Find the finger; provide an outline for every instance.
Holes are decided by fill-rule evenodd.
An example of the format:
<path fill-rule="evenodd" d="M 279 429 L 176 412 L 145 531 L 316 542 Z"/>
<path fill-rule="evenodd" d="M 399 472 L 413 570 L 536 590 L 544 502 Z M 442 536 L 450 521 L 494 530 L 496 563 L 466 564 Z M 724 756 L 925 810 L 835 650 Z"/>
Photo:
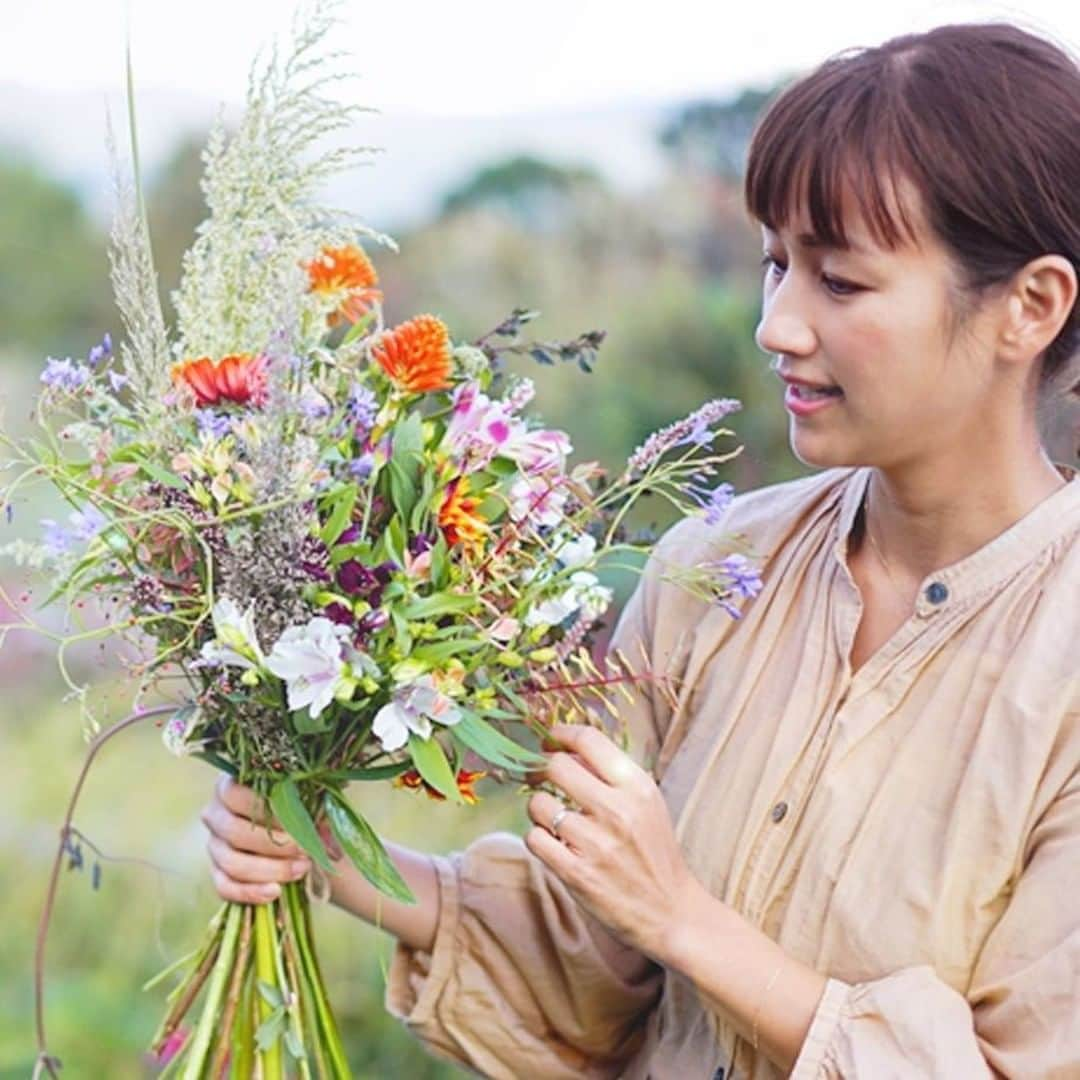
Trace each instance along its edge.
<path fill-rule="evenodd" d="M 299 880 L 310 870 L 310 862 L 306 858 L 284 859 L 256 855 L 236 849 L 220 838 L 211 834 L 207 846 L 212 862 L 236 882 L 251 884 L 281 883 Z"/>
<path fill-rule="evenodd" d="M 595 773 L 612 786 L 623 787 L 648 775 L 605 734 L 598 729 L 584 725 L 557 724 L 550 729 L 553 736 L 558 739 L 564 751 L 579 755 Z"/>
<path fill-rule="evenodd" d="M 217 796 L 224 805 L 237 815 L 265 823 L 269 816 L 265 803 L 260 799 L 252 789 L 238 783 L 230 776 L 223 774 L 216 783 Z"/>
<path fill-rule="evenodd" d="M 527 807 L 529 815 L 535 824 L 549 831 L 558 840 L 567 844 L 576 851 L 580 851 L 598 836 L 599 831 L 595 823 L 579 811 L 568 809 L 562 801 L 545 792 L 531 796 Z M 568 811 L 559 818 L 557 833 L 553 828 L 556 817 L 563 809 Z"/>
<path fill-rule="evenodd" d="M 604 815 L 613 811 L 616 793 L 612 787 L 570 753 L 558 752 L 550 757 L 546 775 L 553 785 L 568 796 L 572 801 L 593 814 Z"/>
<path fill-rule="evenodd" d="M 211 878 L 218 895 L 224 900 L 237 903 L 260 904 L 269 902 L 280 896 L 280 886 L 276 884 L 246 884 L 235 881 L 211 862 Z"/>
<path fill-rule="evenodd" d="M 234 814 L 219 801 L 213 801 L 202 812 L 201 819 L 208 830 L 238 850 L 281 859 L 301 857 L 303 852 L 287 834 L 280 830 L 268 830 L 248 819 Z"/>
<path fill-rule="evenodd" d="M 581 859 L 569 847 L 558 840 L 544 827 L 536 826 L 529 830 L 524 839 L 527 849 L 547 866 L 567 884 L 574 876 Z"/>

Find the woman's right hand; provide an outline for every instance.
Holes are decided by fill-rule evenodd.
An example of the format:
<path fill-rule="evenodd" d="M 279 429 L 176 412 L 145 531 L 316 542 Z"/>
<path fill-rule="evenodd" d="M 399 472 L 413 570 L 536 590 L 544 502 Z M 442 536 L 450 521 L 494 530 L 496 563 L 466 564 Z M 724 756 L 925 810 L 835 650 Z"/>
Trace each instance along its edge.
<path fill-rule="evenodd" d="M 226 901 L 254 904 L 266 903 L 278 897 L 281 884 L 302 879 L 311 868 L 311 861 L 286 832 L 269 819 L 254 791 L 224 775 L 215 786 L 213 797 L 201 814 L 201 820 L 209 831 L 208 850 L 211 861 L 211 874 L 216 891 Z"/>

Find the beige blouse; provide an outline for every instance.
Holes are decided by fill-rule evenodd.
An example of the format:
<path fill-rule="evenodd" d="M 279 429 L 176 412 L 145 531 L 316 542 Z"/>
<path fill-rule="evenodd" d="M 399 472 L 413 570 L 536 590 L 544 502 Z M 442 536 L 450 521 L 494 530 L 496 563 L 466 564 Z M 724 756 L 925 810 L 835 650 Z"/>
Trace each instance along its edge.
<path fill-rule="evenodd" d="M 654 765 L 692 871 L 720 898 L 770 935 L 792 956 L 830 977 L 792 1077 L 1080 1078 L 1080 477 L 1071 481 L 989 545 L 926 580 L 912 618 L 854 675 L 848 662 L 862 603 L 846 564 L 846 542 L 862 503 L 870 470 L 835 470 L 738 497 L 717 530 L 688 519 L 669 531 L 620 621 L 617 641 L 633 657 L 642 641 L 654 669 L 682 680 L 674 712 L 657 691 L 642 691 L 628 717 L 638 757 Z M 490 1077 L 691 1080 L 777 1077 L 780 1071 L 750 1047 L 679 975 L 655 967 L 635 982 L 602 961 L 585 918 L 559 882 L 510 834 L 493 834 L 438 862 L 443 907 L 432 954 L 396 949 L 386 1003 L 430 1048 Z M 736 622 L 664 578 L 664 567 L 708 559 L 722 533 L 743 532 L 764 562 L 765 588 Z"/>

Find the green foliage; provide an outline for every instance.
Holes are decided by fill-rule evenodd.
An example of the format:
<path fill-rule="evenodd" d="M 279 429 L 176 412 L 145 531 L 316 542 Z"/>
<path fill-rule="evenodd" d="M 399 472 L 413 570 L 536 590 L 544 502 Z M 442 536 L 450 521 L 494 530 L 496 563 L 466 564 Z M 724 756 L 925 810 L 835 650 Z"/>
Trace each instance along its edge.
<path fill-rule="evenodd" d="M 0 341 L 5 349 L 15 347 L 35 358 L 47 353 L 83 356 L 116 321 L 112 318 L 105 241 L 73 193 L 34 164 L 7 153 L 0 165 Z"/>
<path fill-rule="evenodd" d="M 605 183 L 595 170 L 583 166 L 557 165 L 529 155 L 518 155 L 483 167 L 444 197 L 441 212 L 446 215 L 477 208 L 501 208 L 526 223 L 543 215 L 546 206 L 557 204 L 581 189 L 602 189 Z"/>

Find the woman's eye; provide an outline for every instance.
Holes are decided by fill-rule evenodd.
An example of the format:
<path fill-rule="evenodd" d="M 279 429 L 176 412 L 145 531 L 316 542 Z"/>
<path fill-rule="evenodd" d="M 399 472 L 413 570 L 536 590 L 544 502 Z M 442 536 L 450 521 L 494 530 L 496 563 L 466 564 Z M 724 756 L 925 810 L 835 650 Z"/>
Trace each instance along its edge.
<path fill-rule="evenodd" d="M 781 278 L 786 270 L 786 266 L 773 256 L 767 253 L 761 259 L 761 264 L 765 269 L 767 275 L 777 278 Z"/>
<path fill-rule="evenodd" d="M 821 279 L 826 288 L 835 295 L 840 296 L 849 296 L 861 291 L 862 287 L 851 282 L 846 281 L 842 279 L 823 274 Z"/>

